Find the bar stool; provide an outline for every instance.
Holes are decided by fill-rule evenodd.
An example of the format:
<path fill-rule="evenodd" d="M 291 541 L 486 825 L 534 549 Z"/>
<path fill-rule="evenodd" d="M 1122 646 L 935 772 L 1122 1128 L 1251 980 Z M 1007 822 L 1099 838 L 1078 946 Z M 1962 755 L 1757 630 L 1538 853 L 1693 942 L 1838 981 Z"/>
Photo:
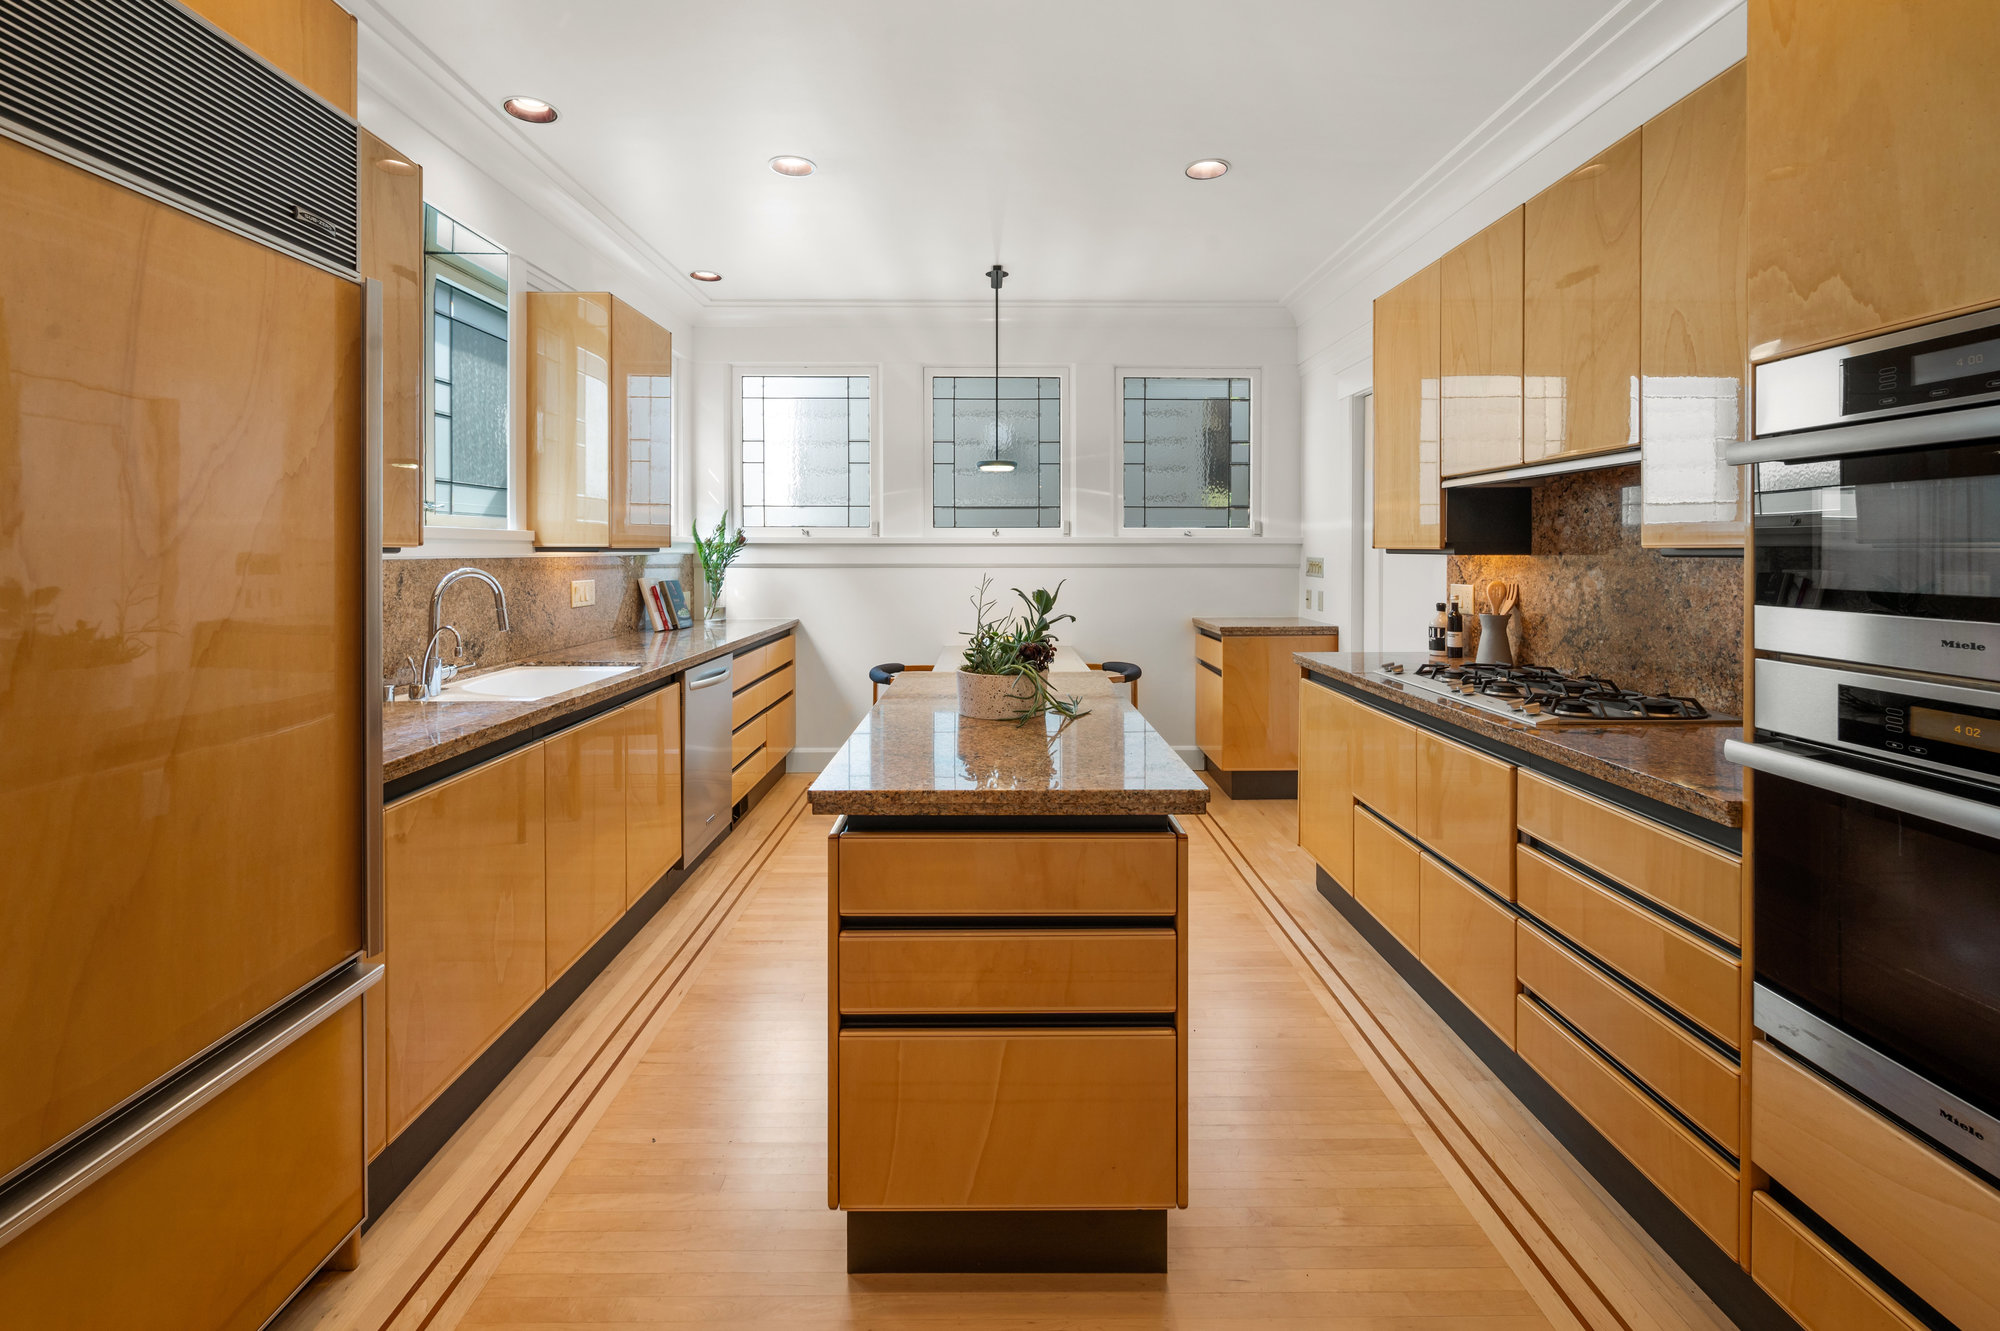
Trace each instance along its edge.
<path fill-rule="evenodd" d="M 1091 669 L 1105 671 L 1111 675 L 1111 683 L 1126 682 L 1130 684 L 1130 700 L 1133 706 L 1137 708 L 1139 698 L 1138 681 L 1143 673 L 1141 667 L 1134 663 L 1118 661 L 1106 661 L 1089 665 Z"/>
<path fill-rule="evenodd" d="M 908 671 L 929 671 L 933 669 L 933 665 L 907 665 L 903 663 L 884 663 L 870 668 L 869 677 L 873 686 L 872 701 L 879 701 L 880 689 L 884 686 L 891 684 L 896 674 Z"/>

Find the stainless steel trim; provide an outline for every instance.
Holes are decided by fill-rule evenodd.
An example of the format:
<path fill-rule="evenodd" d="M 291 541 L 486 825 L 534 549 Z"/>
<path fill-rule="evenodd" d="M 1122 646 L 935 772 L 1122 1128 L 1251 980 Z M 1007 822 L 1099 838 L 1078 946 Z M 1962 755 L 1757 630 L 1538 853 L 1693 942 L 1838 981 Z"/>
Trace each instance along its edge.
<path fill-rule="evenodd" d="M 354 961 L 293 1001 L 278 1008 L 242 1036 L 197 1063 L 125 1112 L 0 1193 L 0 1246 L 5 1246 L 146 1146 L 333 1015 L 381 979 L 383 966 Z"/>
<path fill-rule="evenodd" d="M 1755 399 L 1753 436 L 1757 437 L 1893 418 L 1907 418 L 1935 409 L 1914 403 L 1849 415 L 1843 412 L 1843 362 L 1850 358 L 1989 327 L 2000 327 L 2000 308 L 1992 308 L 1865 338 L 1846 344 L 1761 363 L 1753 368 Z M 1954 405 L 2000 398 L 2000 392 L 1952 399 Z"/>
<path fill-rule="evenodd" d="M 726 667 L 716 673 L 698 678 L 688 676 L 686 687 L 691 690 L 707 688 L 730 678 L 733 672 L 733 667 Z"/>
<path fill-rule="evenodd" d="M 1877 1105 L 1915 1133 L 1992 1175 L 2000 1175 L 2000 1120 L 1759 982 L 1754 987 L 1754 1023 L 1770 1041 Z"/>
<path fill-rule="evenodd" d="M 734 728 L 732 682 L 734 678 L 733 660 L 724 657 L 717 670 L 699 680 L 689 677 L 683 701 L 682 754 L 683 863 L 692 865 L 711 844 L 731 827 L 733 806 Z"/>
<path fill-rule="evenodd" d="M 1991 838 L 2000 839 L 2000 807 L 1821 761 L 1764 744 L 1731 739 L 1724 742 L 1724 758 L 1742 766 Z"/>
<path fill-rule="evenodd" d="M 2000 709 L 2000 689 L 1956 686 L 1925 678 L 1864 672 L 1814 663 L 1759 659 L 1754 664 L 1759 729 L 1962 779 L 2000 786 L 2000 777 L 1904 752 L 1893 753 L 1840 739 L 1838 688 L 1844 685 L 1893 692 L 1937 701 L 1942 705 Z"/>
<path fill-rule="evenodd" d="M 362 595 L 363 637 L 361 671 L 364 701 L 362 762 L 365 884 L 365 949 L 371 957 L 385 950 L 385 913 L 383 799 L 383 695 L 379 686 L 382 663 L 382 620 L 381 587 L 384 419 L 384 287 L 377 278 L 364 282 L 365 320 L 363 494 Z"/>
<path fill-rule="evenodd" d="M 1556 475 L 1621 466 L 1639 464 L 1642 459 L 1641 450 L 1637 447 L 1619 451 L 1593 454 L 1444 479 L 1440 485 L 1446 489 L 1475 486 L 1495 485 Z"/>
<path fill-rule="evenodd" d="M 1967 679 L 2000 683 L 2000 624 L 1873 614 L 1861 612 L 1758 605 L 1753 608 L 1753 628 L 1756 650 Z M 1946 646 L 1947 642 L 1973 644 L 1968 647 Z"/>
<path fill-rule="evenodd" d="M 1933 446 L 2000 436 L 2000 402 L 1985 405 L 1941 410 L 1925 415 L 1902 417 L 1772 436 L 1726 444 L 1724 461 L 1738 465 L 1775 461 L 1800 461 L 1871 452 Z"/>

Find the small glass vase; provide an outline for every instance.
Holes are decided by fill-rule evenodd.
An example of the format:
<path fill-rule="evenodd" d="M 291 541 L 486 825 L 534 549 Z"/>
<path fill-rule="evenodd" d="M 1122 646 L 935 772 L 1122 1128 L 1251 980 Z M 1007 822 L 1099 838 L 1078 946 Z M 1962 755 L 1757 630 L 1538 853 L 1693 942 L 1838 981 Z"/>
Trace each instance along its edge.
<path fill-rule="evenodd" d="M 706 583 L 706 601 L 703 617 L 705 621 L 721 621 L 726 619 L 727 611 L 723 598 L 724 588 L 721 578 Z"/>

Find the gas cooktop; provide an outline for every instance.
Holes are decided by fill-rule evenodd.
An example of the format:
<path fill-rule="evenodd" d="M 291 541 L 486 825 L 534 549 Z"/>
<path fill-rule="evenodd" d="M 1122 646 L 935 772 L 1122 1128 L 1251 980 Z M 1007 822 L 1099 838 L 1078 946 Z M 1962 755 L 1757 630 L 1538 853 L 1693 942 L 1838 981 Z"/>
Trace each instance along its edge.
<path fill-rule="evenodd" d="M 1447 698 L 1515 722 L 1532 726 L 1649 722 L 1723 722 L 1734 718 L 1714 716 L 1694 698 L 1667 694 L 1654 695 L 1624 688 L 1608 678 L 1573 673 L 1547 667 L 1503 665 L 1433 660 L 1409 670 L 1395 662 L 1380 668 L 1380 672 L 1397 678 L 1405 687 Z"/>

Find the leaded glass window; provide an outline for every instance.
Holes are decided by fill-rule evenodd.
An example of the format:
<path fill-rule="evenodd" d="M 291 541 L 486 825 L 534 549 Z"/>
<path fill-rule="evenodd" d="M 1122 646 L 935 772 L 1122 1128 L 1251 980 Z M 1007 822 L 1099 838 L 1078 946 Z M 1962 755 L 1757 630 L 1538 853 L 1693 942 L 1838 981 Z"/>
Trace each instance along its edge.
<path fill-rule="evenodd" d="M 868 527 L 870 523 L 870 381 L 867 375 L 744 375 L 741 380 L 742 431 L 741 446 L 742 525 L 749 527 Z"/>
<path fill-rule="evenodd" d="M 933 520 L 934 528 L 1060 528 L 1062 524 L 1061 489 L 1061 378 L 1001 376 L 996 394 L 993 376 L 939 376 L 932 378 Z M 980 465 L 996 459 L 1015 464 L 1011 472 L 980 471 Z"/>
<path fill-rule="evenodd" d="M 508 419 L 508 326 L 505 253 L 499 247 L 426 205 L 426 263 L 430 286 L 430 364 L 434 398 L 425 477 L 427 523 L 505 527 L 508 519 L 509 438 Z"/>
<path fill-rule="evenodd" d="M 1131 377 L 1123 378 L 1124 454 L 1124 528 L 1247 528 L 1250 524 L 1250 382 L 1247 378 Z"/>

